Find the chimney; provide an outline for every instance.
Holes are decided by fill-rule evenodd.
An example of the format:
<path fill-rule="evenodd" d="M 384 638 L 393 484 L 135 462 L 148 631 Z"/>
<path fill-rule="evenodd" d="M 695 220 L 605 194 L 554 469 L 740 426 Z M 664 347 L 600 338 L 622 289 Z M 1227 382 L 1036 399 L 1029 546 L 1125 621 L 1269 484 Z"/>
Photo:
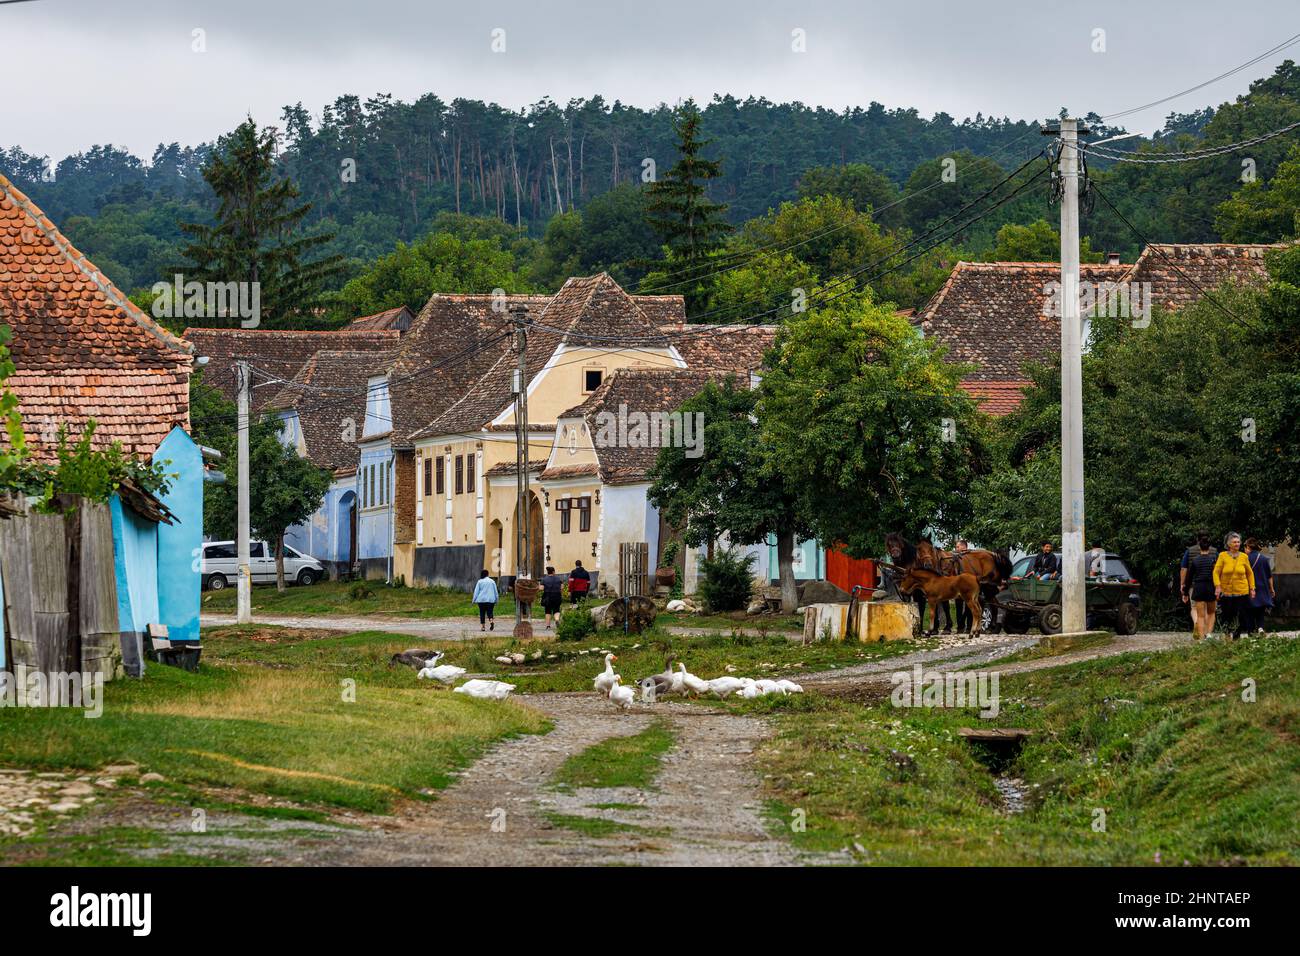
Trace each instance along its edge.
<path fill-rule="evenodd" d="M 1117 265 L 1121 264 L 1120 252 L 1106 252 L 1106 263 L 1109 265 Z"/>

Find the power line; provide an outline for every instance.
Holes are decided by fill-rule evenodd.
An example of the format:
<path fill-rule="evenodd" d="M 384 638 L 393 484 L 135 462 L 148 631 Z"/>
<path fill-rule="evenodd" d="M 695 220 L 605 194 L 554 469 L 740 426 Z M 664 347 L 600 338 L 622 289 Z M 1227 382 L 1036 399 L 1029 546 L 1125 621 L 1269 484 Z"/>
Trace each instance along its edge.
<path fill-rule="evenodd" d="M 1189 151 L 1154 151 L 1158 154 L 1143 156 L 1135 151 L 1125 151 L 1105 149 L 1085 144 L 1074 148 L 1082 154 L 1090 152 L 1102 158 L 1120 162 L 1140 164 L 1170 164 L 1195 161 L 1227 154 L 1267 141 L 1300 128 L 1299 121 L 1247 140 Z"/>
<path fill-rule="evenodd" d="M 1101 119 L 1107 121 L 1127 116 L 1160 105 L 1211 85 L 1246 69 L 1300 41 L 1300 32 L 1269 50 L 1234 68 L 1213 78 L 1181 91 L 1143 105 L 1103 116 Z"/>

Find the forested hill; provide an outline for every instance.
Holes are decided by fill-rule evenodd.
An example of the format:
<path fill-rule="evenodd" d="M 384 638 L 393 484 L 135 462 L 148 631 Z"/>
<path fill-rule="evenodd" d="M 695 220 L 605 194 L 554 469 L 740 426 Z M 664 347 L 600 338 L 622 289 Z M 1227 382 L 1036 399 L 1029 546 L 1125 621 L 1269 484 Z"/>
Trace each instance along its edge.
<path fill-rule="evenodd" d="M 555 212 L 578 207 L 621 182 L 641 182 L 646 158 L 665 169 L 676 159 L 671 107 L 664 105 L 648 110 L 595 98 L 557 105 L 547 98 L 520 113 L 472 99 L 447 102 L 431 94 L 406 104 L 384 94 L 365 99 L 343 95 L 314 118 L 301 103 L 283 109 L 280 125 L 284 167 L 315 206 L 314 215 L 344 223 L 364 212 L 393 218 L 400 238 L 414 238 L 439 211 L 492 215 L 538 232 Z M 989 155 L 1008 161 L 1037 151 L 1036 123 L 979 117 L 958 122 L 944 113 L 927 120 L 914 109 L 887 110 L 880 104 L 842 112 L 799 104 L 720 96 L 702 110 L 711 153 L 725 160 L 712 199 L 729 203 L 729 217 L 738 224 L 794 196 L 800 175 L 807 168 L 865 161 L 901 185 L 921 161 L 960 150 Z M 98 213 L 106 204 L 130 203 L 147 194 L 157 199 L 206 200 L 206 190 L 196 174 L 210 147 L 186 148 L 160 145 L 148 163 L 112 146 L 97 146 L 54 163 L 13 148 L 0 153 L 0 165 L 57 220 Z M 355 160 L 355 182 L 346 181 L 344 161 Z M 56 181 L 43 181 L 52 167 Z"/>
<path fill-rule="evenodd" d="M 403 241 L 421 240 L 447 213 L 486 218 L 540 239 L 559 212 L 583 211 L 619 184 L 641 184 L 648 160 L 660 175 L 678 159 L 670 106 L 643 109 L 595 97 L 560 105 L 546 99 L 518 113 L 476 100 L 444 101 L 431 93 L 407 104 L 382 93 L 367 99 L 344 95 L 314 116 L 301 103 L 284 109 L 277 127 L 279 163 L 312 205 L 307 228 L 337 234 L 324 252 L 343 254 L 352 264 L 350 276 Z M 881 225 L 920 232 L 1045 146 L 1037 120 L 922 116 L 914 109 L 887 109 L 877 103 L 847 111 L 718 95 L 702 111 L 707 155 L 721 161 L 721 177 L 709 183 L 710 199 L 727 204 L 726 217 L 738 227 L 788 200 L 820 193 L 838 193 L 861 209 L 905 199 Z M 0 169 L 25 191 L 118 283 L 131 290 L 150 285 L 174 267 L 183 241 L 178 222 L 208 220 L 216 204 L 199 172 L 213 146 L 160 145 L 148 161 L 107 144 L 58 160 L 30 155 L 18 144 L 0 144 Z M 1216 209 L 1239 188 L 1237 155 L 1226 155 L 1202 164 L 1093 169 L 1113 184 L 1110 191 L 1130 219 L 1155 241 L 1194 241 L 1221 238 Z M 1289 61 L 1233 103 L 1170 117 L 1153 141 L 1129 140 L 1124 148 L 1163 149 L 1232 142 L 1300 116 L 1300 71 Z M 956 240 L 970 256 L 988 252 L 1001 222 L 1031 222 L 1051 212 L 1037 200 L 1014 203 Z M 1095 250 L 1118 249 L 1131 256 L 1140 244 L 1131 230 L 1101 209 L 1083 222 Z M 1261 180 L 1270 179 L 1295 137 L 1268 141 L 1253 153 Z M 930 192 L 943 156 L 966 155 L 955 188 Z M 646 234 L 620 242 L 640 255 Z M 616 193 L 608 202 L 620 209 L 628 204 Z M 640 215 L 633 209 L 618 221 L 629 224 Z M 839 172 L 852 163 L 852 183 Z M 1094 132 L 1107 132 L 1093 117 Z M 592 255 L 577 263 L 591 268 Z"/>

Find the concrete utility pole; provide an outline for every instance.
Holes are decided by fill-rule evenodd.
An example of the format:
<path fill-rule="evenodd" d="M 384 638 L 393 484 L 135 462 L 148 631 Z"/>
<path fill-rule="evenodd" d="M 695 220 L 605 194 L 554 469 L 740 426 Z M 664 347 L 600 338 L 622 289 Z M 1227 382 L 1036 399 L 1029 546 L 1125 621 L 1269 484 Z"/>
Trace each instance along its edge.
<path fill-rule="evenodd" d="M 517 367 L 514 372 L 513 389 L 515 396 L 515 418 L 517 463 L 517 502 L 515 536 L 517 578 L 527 576 L 530 545 L 528 513 L 529 463 L 527 403 L 527 331 L 528 315 L 526 307 L 519 306 L 511 308 L 511 315 L 516 327 Z M 523 621 L 522 605 L 516 598 L 516 625 Z"/>
<path fill-rule="evenodd" d="M 1060 124 L 1061 224 L 1061 399 L 1062 513 L 1061 557 L 1062 632 L 1085 631 L 1086 618 L 1084 562 L 1084 492 L 1081 354 L 1082 318 L 1080 312 L 1080 252 L 1079 241 L 1078 120 L 1062 119 Z"/>
<path fill-rule="evenodd" d="M 235 371 L 238 385 L 237 462 L 237 623 L 251 623 L 250 518 L 249 475 L 249 431 L 251 378 L 249 365 L 246 361 L 240 360 L 235 362 Z"/>

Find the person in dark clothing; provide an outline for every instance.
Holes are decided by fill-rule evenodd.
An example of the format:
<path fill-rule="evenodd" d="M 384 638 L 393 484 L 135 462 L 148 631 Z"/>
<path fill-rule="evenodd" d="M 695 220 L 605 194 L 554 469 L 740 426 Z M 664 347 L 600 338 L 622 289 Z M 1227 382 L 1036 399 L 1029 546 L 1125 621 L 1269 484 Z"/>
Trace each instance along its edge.
<path fill-rule="evenodd" d="M 568 577 L 571 603 L 575 605 L 586 596 L 590 587 L 590 573 L 584 568 L 580 560 L 576 560 L 574 569 L 570 572 Z"/>
<path fill-rule="evenodd" d="M 1247 539 L 1245 545 L 1248 559 L 1253 573 L 1256 589 L 1247 610 L 1248 616 L 1247 633 L 1264 633 L 1264 619 L 1268 609 L 1273 606 L 1275 591 L 1272 568 L 1270 559 L 1260 551 L 1257 539 L 1252 537 Z"/>
<path fill-rule="evenodd" d="M 547 566 L 545 574 L 541 580 L 542 590 L 541 602 L 545 615 L 547 630 L 552 629 L 553 619 L 557 619 L 563 599 L 563 593 L 564 579 L 555 573 L 555 567 Z"/>
<path fill-rule="evenodd" d="M 1182 600 L 1191 605 L 1193 624 L 1193 638 L 1198 640 L 1209 635 L 1214 627 L 1216 612 L 1216 597 L 1213 573 L 1218 554 L 1210 546 L 1208 533 L 1202 532 L 1198 535 L 1197 550 L 1189 556 L 1182 582 Z"/>
<path fill-rule="evenodd" d="M 1040 552 L 1035 558 L 1031 568 L 1031 573 L 1043 580 L 1047 580 L 1059 576 L 1060 570 L 1060 562 L 1058 556 L 1053 553 L 1053 547 L 1051 541 L 1043 541 Z"/>

